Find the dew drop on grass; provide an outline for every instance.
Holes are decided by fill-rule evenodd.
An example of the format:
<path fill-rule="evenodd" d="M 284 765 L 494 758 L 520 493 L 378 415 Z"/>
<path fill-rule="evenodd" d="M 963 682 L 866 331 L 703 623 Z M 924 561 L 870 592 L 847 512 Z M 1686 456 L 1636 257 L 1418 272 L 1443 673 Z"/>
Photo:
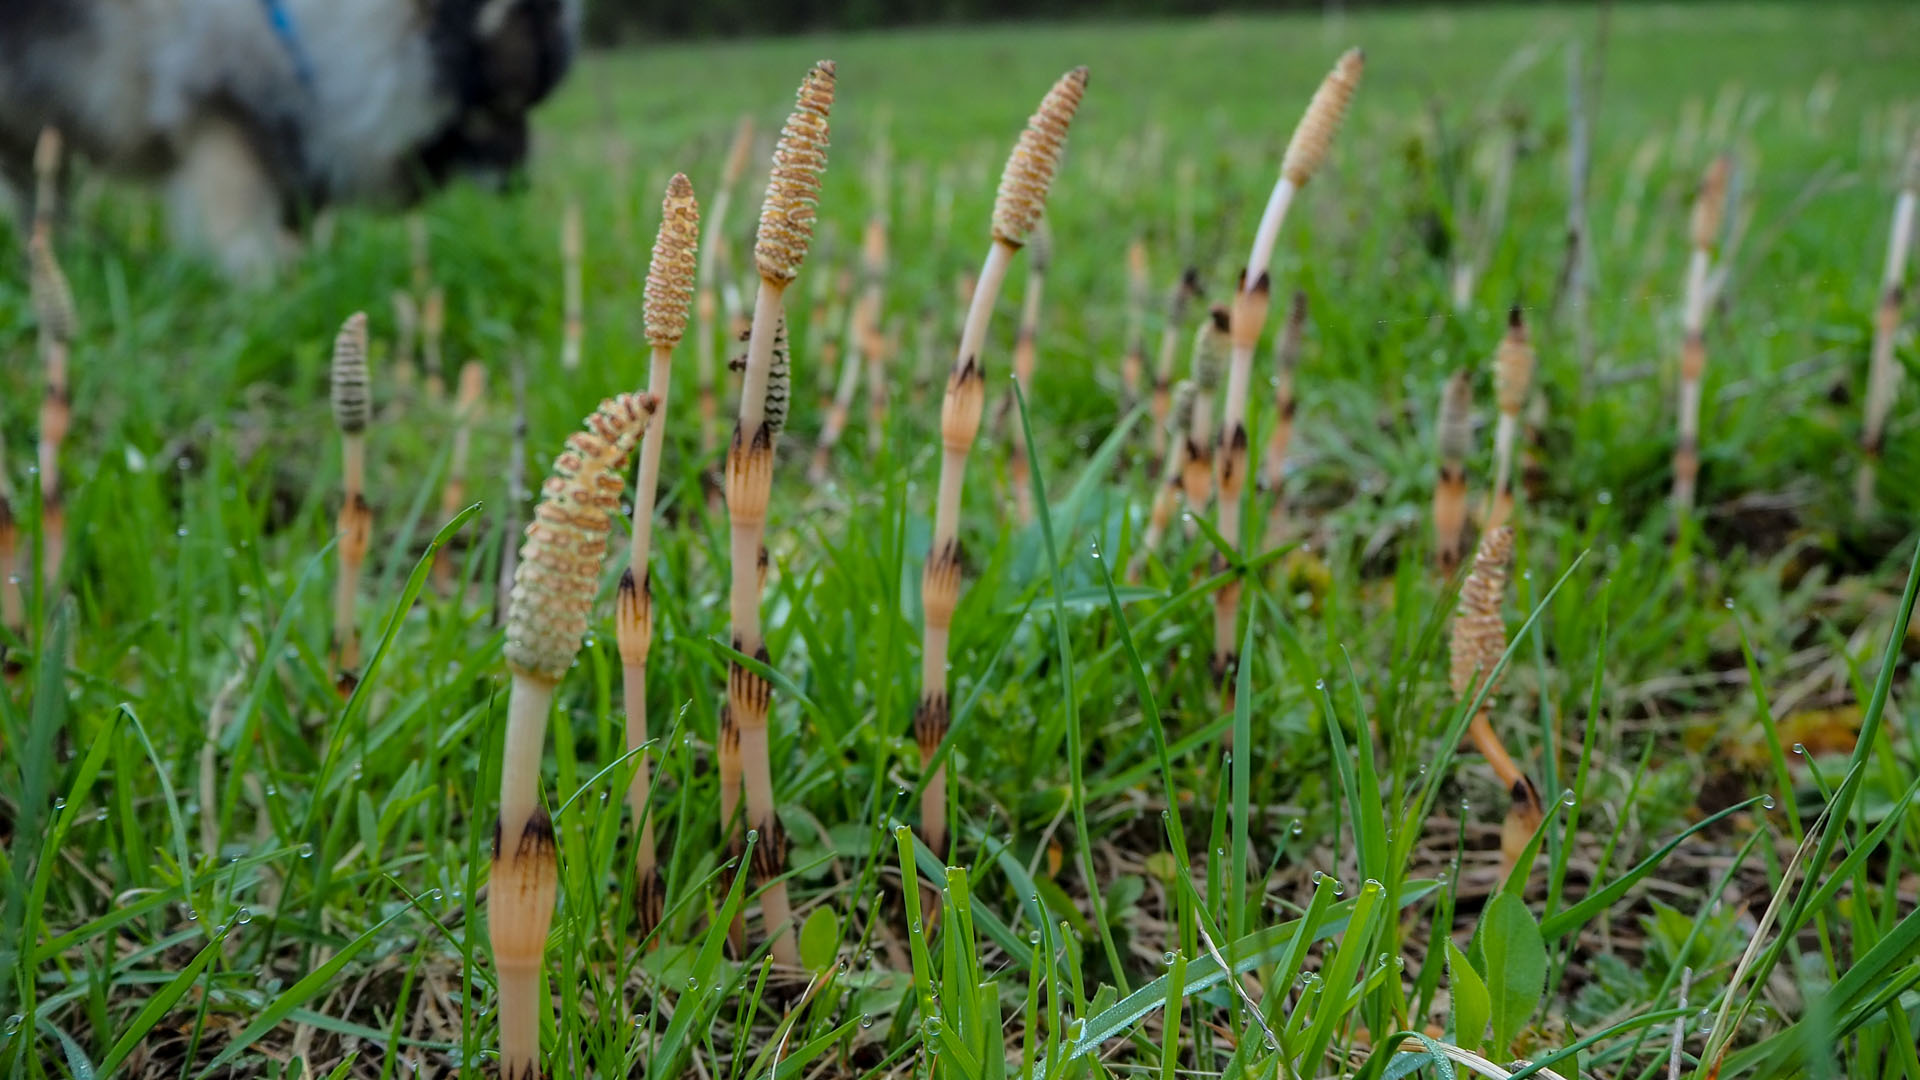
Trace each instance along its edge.
<path fill-rule="evenodd" d="M 67 804 L 63 797 L 55 797 L 52 809 L 56 812 L 64 810 Z"/>
<path fill-rule="evenodd" d="M 1332 889 L 1333 895 L 1338 896 L 1343 895 L 1344 891 L 1344 883 L 1338 879 L 1334 879 L 1332 883 Z"/>
<path fill-rule="evenodd" d="M 923 933 L 923 928 L 921 920 L 916 919 L 911 926 L 911 932 L 916 935 L 919 935 Z"/>
<path fill-rule="evenodd" d="M 859 1024 L 862 1029 L 870 1029 L 874 1022 L 873 1017 L 869 1014 L 863 1014 L 860 1018 Z"/>
<path fill-rule="evenodd" d="M 1806 756 L 1806 749 L 1802 743 L 1797 742 L 1792 745 L 1792 751 L 1795 755 Z"/>
<path fill-rule="evenodd" d="M 1318 691 L 1325 691 L 1325 683 L 1324 679 L 1317 679 L 1315 683 L 1315 689 Z"/>
<path fill-rule="evenodd" d="M 1304 830 L 1304 826 L 1300 819 L 1294 818 L 1291 822 L 1289 828 L 1289 833 L 1293 836 L 1299 836 L 1303 834 Z"/>
<path fill-rule="evenodd" d="M 936 1038 L 942 1035 L 944 1031 L 943 1021 L 936 1016 L 926 1018 L 924 1029 L 927 1036 Z"/>
<path fill-rule="evenodd" d="M 303 843 L 298 849 L 298 856 L 303 859 L 311 858 L 314 853 L 314 849 L 312 843 Z"/>
<path fill-rule="evenodd" d="M 1576 805 L 1578 800 L 1577 795 L 1573 789 L 1568 788 L 1562 791 L 1560 800 L 1562 804 L 1568 807 L 1572 807 Z"/>
<path fill-rule="evenodd" d="M 1317 886 L 1326 876 L 1323 871 L 1316 870 L 1311 873 L 1311 882 Z"/>
<path fill-rule="evenodd" d="M 1042 935 L 1038 929 L 1029 932 L 1028 939 L 1029 943 L 1037 946 L 1041 941 Z"/>
<path fill-rule="evenodd" d="M 748 843 L 754 843 L 758 841 L 759 837 L 757 829 L 749 829 L 746 834 L 746 839 Z"/>
<path fill-rule="evenodd" d="M 18 1032 L 24 1020 L 24 1015 L 15 1013 L 7 1017 L 2 1028 L 0 1026 L 0 1034 L 11 1036 Z"/>
<path fill-rule="evenodd" d="M 1380 891 L 1383 887 L 1382 883 L 1376 879 L 1368 878 L 1363 882 L 1363 889 L 1369 893 Z"/>
<path fill-rule="evenodd" d="M 1171 966 L 1175 963 L 1176 957 L 1172 951 L 1168 951 L 1163 954 L 1163 964 L 1167 966 Z"/>
<path fill-rule="evenodd" d="M 192 908 L 188 908 L 185 913 L 186 919 L 191 922 L 197 921 L 199 917 L 197 911 Z"/>
<path fill-rule="evenodd" d="M 1596 496 L 1597 502 L 1601 505 L 1610 505 L 1613 501 L 1613 496 L 1610 491 L 1603 489 Z"/>
<path fill-rule="evenodd" d="M 242 907 L 236 912 L 235 921 L 242 925 L 249 924 L 252 920 L 253 916 L 249 908 Z"/>
<path fill-rule="evenodd" d="M 1765 794 L 1762 798 L 1762 804 L 1763 809 L 1770 810 L 1774 809 L 1776 805 L 1774 797 L 1770 794 Z"/>

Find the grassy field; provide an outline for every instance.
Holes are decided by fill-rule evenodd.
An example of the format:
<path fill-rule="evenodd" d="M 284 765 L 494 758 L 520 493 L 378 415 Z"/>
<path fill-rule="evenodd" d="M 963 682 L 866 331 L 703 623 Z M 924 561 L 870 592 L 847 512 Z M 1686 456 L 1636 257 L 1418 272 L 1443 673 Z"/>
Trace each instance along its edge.
<path fill-rule="evenodd" d="M 765 619 L 775 688 L 772 754 L 805 963 L 790 969 L 722 947 L 732 913 L 758 904 L 730 867 L 716 793 L 714 738 L 727 671 L 728 524 L 698 432 L 693 348 L 678 354 L 654 544 L 653 757 L 668 917 L 651 943 L 638 940 L 613 589 L 624 559 L 609 559 L 593 630 L 552 711 L 546 779 L 563 875 L 548 955 L 547 1076 L 1114 1075 L 1505 1076 L 1440 1044 L 1573 1077 L 1730 1076 L 1920 1076 L 1920 714 L 1907 624 L 1920 472 L 1913 378 L 1893 414 L 1874 517 L 1852 499 L 1873 311 L 1905 142 L 1920 132 L 1920 9 L 1901 6 L 1680 4 L 989 28 L 671 47 L 588 57 L 541 118 L 531 185 L 508 199 L 457 189 L 424 207 L 431 281 L 446 291 L 446 369 L 477 358 L 489 371 L 460 517 L 442 511 L 454 418 L 393 353 L 392 295 L 414 272 L 404 221 L 346 212 L 272 288 L 236 291 L 165 247 L 154 202 L 83 176 L 59 246 L 81 312 L 64 467 L 69 548 L 58 589 L 24 568 L 29 628 L 0 634 L 11 673 L 0 693 L 0 1076 L 493 1076 L 496 994 L 483 905 L 507 696 L 496 570 L 530 508 L 507 497 L 520 370 L 531 486 L 595 402 L 647 379 L 639 293 L 667 176 L 684 170 L 707 202 L 740 115 L 761 134 L 723 240 L 744 268 L 770 140 L 808 63 L 832 56 L 840 74 L 820 239 L 790 297 L 796 402 L 775 478 Z M 1253 493 L 1253 550 L 1219 568 L 1210 512 L 1179 522 L 1138 583 L 1115 579 L 1139 546 L 1163 437 L 1122 392 L 1130 242 L 1150 256 L 1149 354 L 1183 266 L 1225 302 L 1300 110 L 1337 55 L 1358 43 L 1368 71 L 1330 162 L 1296 204 L 1273 266 L 1277 297 L 1304 290 L 1309 308 L 1281 543 L 1258 544 L 1275 492 Z M 990 403 L 963 504 L 966 579 L 951 642 L 953 872 L 898 828 L 919 822 L 920 591 L 940 462 L 939 398 L 958 330 L 957 278 L 980 265 L 1000 162 L 1047 85 L 1083 62 L 1092 81 L 1047 212 L 1054 250 L 1028 398 L 1042 519 L 1016 523 L 1009 370 L 1026 261 L 1009 278 L 985 353 Z M 1435 573 L 1429 511 L 1440 386 L 1458 368 L 1474 375 L 1473 506 L 1492 475 L 1492 354 L 1515 304 L 1539 350 L 1505 623 L 1514 643 L 1492 719 L 1548 803 L 1527 873 L 1501 877 L 1502 790 L 1478 754 L 1454 752 L 1470 715 L 1448 689 L 1446 632 L 1460 578 Z M 373 318 L 372 549 L 358 602 L 367 657 L 352 695 L 336 693 L 328 658 L 340 465 L 326 394 L 333 331 L 358 308 Z M 1679 525 L 1668 506 L 1689 206 L 1710 160 L 1735 160 L 1724 287 L 1707 324 L 1699 512 Z M 864 389 L 824 482 L 807 480 L 864 221 L 884 210 L 892 233 L 884 318 L 896 338 L 884 431 L 869 432 Z M 31 469 L 41 375 L 23 259 L 0 282 L 0 426 L 24 538 L 42 535 Z M 1589 300 L 1566 293 L 1570 48 L 1579 50 L 1592 132 Z M 585 363 L 563 371 L 559 219 L 570 200 L 585 216 Z M 1243 578 L 1241 690 L 1228 707 L 1210 673 L 1213 585 Z M 1475 231 L 1509 145 L 1512 193 L 1498 235 Z M 1255 366 L 1253 446 L 1274 422 L 1268 345 Z M 1485 244 L 1466 304 L 1450 294 L 1455 261 Z M 902 887 L 912 862 L 939 892 Z"/>

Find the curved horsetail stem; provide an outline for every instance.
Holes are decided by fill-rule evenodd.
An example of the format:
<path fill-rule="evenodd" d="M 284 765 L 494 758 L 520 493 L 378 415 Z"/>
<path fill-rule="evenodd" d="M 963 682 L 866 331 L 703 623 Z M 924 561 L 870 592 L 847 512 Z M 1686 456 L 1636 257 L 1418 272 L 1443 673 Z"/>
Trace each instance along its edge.
<path fill-rule="evenodd" d="M 1140 400 L 1141 385 L 1145 370 L 1144 337 L 1145 312 L 1150 300 L 1151 286 L 1147 252 L 1144 242 L 1137 237 L 1128 246 L 1128 305 L 1125 344 L 1120 368 L 1124 407 L 1131 408 Z"/>
<path fill-rule="evenodd" d="M 331 402 L 335 422 L 341 436 L 343 469 L 343 498 L 337 524 L 338 573 L 334 601 L 332 658 L 336 682 L 343 694 L 352 690 L 361 657 L 355 609 L 360 575 L 370 540 L 371 511 L 365 496 L 365 433 L 372 416 L 367 357 L 368 345 L 367 318 L 358 311 L 345 320 L 335 339 L 330 366 Z"/>
<path fill-rule="evenodd" d="M 39 414 L 38 468 L 41 497 L 42 579 L 50 590 L 59 579 L 65 555 L 65 513 L 60 464 L 61 453 L 71 422 L 69 363 L 72 342 L 78 331 L 77 311 L 71 289 L 54 251 L 51 225 L 36 227 L 29 239 L 30 292 L 39 324 L 38 339 L 45 379 Z"/>
<path fill-rule="evenodd" d="M 1481 538 L 1470 574 L 1462 586 L 1451 634 L 1449 681 L 1457 700 L 1468 703 L 1479 694 L 1508 645 L 1501 609 L 1513 550 L 1513 528 L 1503 525 L 1488 529 Z M 1490 723 L 1491 701 L 1497 686 L 1486 686 L 1486 699 L 1468 727 L 1467 739 L 1484 755 L 1513 800 L 1502 833 L 1503 864 L 1510 872 L 1545 813 L 1538 790 L 1510 756 Z"/>
<path fill-rule="evenodd" d="M 884 215 L 874 215 L 867 224 L 862 242 L 862 295 L 859 302 L 861 314 L 857 321 L 857 343 L 865 362 L 868 403 L 868 452 L 877 454 L 883 445 L 890 399 L 888 374 L 886 368 L 889 350 L 884 321 L 884 293 L 888 269 L 888 236 L 887 221 Z"/>
<path fill-rule="evenodd" d="M 469 360 L 461 369 L 455 397 L 453 441 L 450 451 L 447 480 L 442 490 L 440 512 L 443 520 L 449 520 L 459 512 L 468 496 L 466 479 L 471 450 L 473 423 L 479 411 L 486 386 L 486 368 L 478 360 Z M 443 547 L 436 554 L 434 573 L 436 586 L 444 591 L 453 587 L 452 574 L 455 556 L 451 547 Z"/>
<path fill-rule="evenodd" d="M 429 404 L 439 405 L 445 397 L 445 383 L 442 365 L 442 345 L 444 333 L 445 305 L 444 289 L 436 285 L 426 292 L 421 315 L 422 361 L 426 394 Z"/>
<path fill-rule="evenodd" d="M 1156 423 L 1163 424 L 1167 422 L 1170 406 L 1170 395 L 1181 337 L 1185 329 L 1188 310 L 1193 302 L 1201 297 L 1202 291 L 1197 269 L 1188 266 L 1182 273 L 1171 292 L 1160 341 L 1150 402 L 1151 415 Z"/>
<path fill-rule="evenodd" d="M 1436 565 L 1443 574 L 1451 574 L 1463 558 L 1467 512 L 1466 458 L 1471 451 L 1471 426 L 1472 388 L 1470 374 L 1464 369 L 1455 372 L 1444 385 L 1436 426 L 1436 454 L 1438 461 L 1433 507 Z"/>
<path fill-rule="evenodd" d="M 1883 448 L 1885 426 L 1899 388 L 1902 371 L 1894 355 L 1900 324 L 1900 314 L 1905 292 L 1905 276 L 1920 204 L 1920 136 L 1915 137 L 1906 156 L 1889 235 L 1887 253 L 1875 315 L 1861 442 L 1862 460 L 1856 479 L 1855 513 L 1864 519 L 1874 513 L 1877 464 Z"/>
<path fill-rule="evenodd" d="M 649 737 L 646 694 L 647 666 L 653 635 L 653 605 L 650 557 L 652 522 L 665 434 L 672 354 L 685 333 L 695 286 L 700 217 L 693 189 L 685 174 L 675 174 L 670 180 L 662 202 L 662 216 L 645 285 L 644 321 L 651 352 L 648 390 L 657 401 L 657 412 L 644 437 L 635 492 L 628 567 L 620 580 L 616 619 L 617 637 L 622 663 L 628 751 L 645 746 Z M 628 804 L 639 832 L 636 843 L 637 910 L 642 937 L 657 926 L 664 910 L 665 884 L 658 867 L 653 824 L 649 811 L 650 763 L 642 753 L 629 788 Z"/>
<path fill-rule="evenodd" d="M 1181 495 L 1181 479 L 1197 387 L 1192 380 L 1183 380 L 1172 389 L 1163 463 L 1140 548 L 1130 561 L 1127 570 L 1127 581 L 1137 582 L 1144 571 L 1147 560 L 1155 553 L 1163 540 L 1175 506 Z"/>
<path fill-rule="evenodd" d="M 760 619 L 765 524 L 772 481 L 775 443 L 786 416 L 790 386 L 784 355 L 775 363 L 784 335 L 784 294 L 805 259 L 812 240 L 816 204 L 827 159 L 830 114 L 835 92 L 835 66 L 823 60 L 808 71 L 775 149 L 753 253 L 761 280 L 753 311 L 737 422 L 727 456 L 724 485 L 731 532 L 731 644 L 738 652 L 769 662 Z M 738 783 L 744 785 L 747 824 L 759 834 L 752 851 L 754 877 L 762 886 L 762 911 L 774 959 L 785 966 L 799 962 L 785 884 L 786 839 L 777 815 L 772 780 L 768 725 L 772 686 L 766 679 L 736 663 L 730 665 L 726 703 L 721 712 L 720 745 L 737 747 Z M 732 797 L 723 761 L 722 804 Z M 728 830 L 732 830 L 731 806 L 723 805 Z"/>
<path fill-rule="evenodd" d="M 1278 235 L 1294 196 L 1322 166 L 1361 77 L 1364 61 L 1359 49 L 1345 52 L 1315 93 L 1289 143 L 1278 179 L 1263 213 L 1232 306 L 1232 356 L 1226 388 L 1219 469 L 1219 532 L 1236 551 L 1244 551 L 1241 516 L 1242 493 L 1250 465 L 1247 414 L 1254 351 L 1266 321 L 1271 286 L 1269 268 Z M 1224 695 L 1229 695 L 1238 658 L 1236 634 L 1240 588 L 1238 580 L 1229 580 L 1215 594 L 1215 636 L 1211 667 Z"/>
<path fill-rule="evenodd" d="M 962 486 L 967 458 L 978 433 L 985 403 L 985 376 L 981 353 L 993 309 L 1012 258 L 1026 242 L 1041 213 L 1062 152 L 1069 125 L 1085 93 L 1088 72 L 1082 66 L 1062 76 L 1047 93 L 1020 136 L 1004 168 L 992 219 L 992 239 L 984 265 L 970 292 L 962 333 L 944 396 L 941 417 L 942 460 L 933 533 L 922 584 L 923 626 L 922 688 L 913 726 L 924 765 L 930 763 L 950 725 L 947 655 L 952 616 L 959 597 L 963 555 L 959 534 Z M 921 806 L 923 836 L 931 850 L 944 854 L 947 848 L 945 765 L 926 779 Z"/>
<path fill-rule="evenodd" d="M 1710 271 L 1724 216 L 1732 159 L 1724 153 L 1713 160 L 1696 195 L 1690 218 L 1690 255 L 1684 295 L 1678 413 L 1678 439 L 1673 461 L 1672 505 L 1679 519 L 1690 517 L 1695 502 L 1699 467 L 1699 418 L 1704 370 L 1707 358 L 1704 342 L 1705 322 L 1712 303 Z"/>
<path fill-rule="evenodd" d="M 578 202 L 569 200 L 563 209 L 560 236 L 563 284 L 563 332 L 561 356 L 562 367 L 569 371 L 576 370 L 580 364 L 584 326 L 583 264 L 584 244 L 582 214 Z"/>
<path fill-rule="evenodd" d="M 1509 311 L 1508 328 L 1494 356 L 1494 378 L 1499 414 L 1496 427 L 1494 453 L 1495 473 L 1485 513 L 1485 528 L 1492 529 L 1508 523 L 1512 517 L 1514 498 L 1514 478 L 1513 459 L 1520 429 L 1521 414 L 1530 392 L 1535 359 L 1522 309 L 1516 304 Z"/>
<path fill-rule="evenodd" d="M 494 832 L 488 902 L 489 933 L 498 981 L 502 1076 L 530 1080 L 538 1077 L 541 986 L 545 945 L 556 899 L 558 867 L 552 824 L 538 797 L 546 722 L 556 686 L 573 663 L 588 625 L 612 518 L 618 512 L 625 459 L 645 431 L 658 405 L 651 395 L 622 394 L 601 404 L 555 462 L 520 551 L 506 629 L 505 658 L 512 679 L 502 757 L 500 810 Z"/>
<path fill-rule="evenodd" d="M 1295 392 L 1295 376 L 1303 343 L 1307 311 L 1307 298 L 1304 290 L 1295 290 L 1284 329 L 1276 344 L 1274 354 L 1275 418 L 1263 457 L 1261 486 L 1272 498 L 1265 543 L 1268 548 L 1275 547 L 1285 539 L 1287 512 L 1284 484 L 1287 458 L 1291 448 L 1297 404 Z"/>

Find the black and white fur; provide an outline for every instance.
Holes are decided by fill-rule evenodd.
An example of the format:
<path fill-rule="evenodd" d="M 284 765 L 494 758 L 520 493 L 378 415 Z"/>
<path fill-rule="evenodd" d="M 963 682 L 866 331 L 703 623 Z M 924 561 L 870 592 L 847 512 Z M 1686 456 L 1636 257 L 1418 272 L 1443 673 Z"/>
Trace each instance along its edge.
<path fill-rule="evenodd" d="M 522 165 L 528 150 L 527 113 L 557 85 L 575 54 L 580 0 L 0 0 L 0 180 L 23 205 L 32 189 L 31 152 L 43 126 L 59 127 L 67 146 L 110 173 L 164 183 L 175 239 L 212 252 L 231 273 L 247 277 L 277 265 L 293 250 L 292 227 L 321 208 L 337 203 L 410 204 L 458 173 L 497 178 Z M 276 8 L 293 30 L 284 35 L 274 28 Z"/>

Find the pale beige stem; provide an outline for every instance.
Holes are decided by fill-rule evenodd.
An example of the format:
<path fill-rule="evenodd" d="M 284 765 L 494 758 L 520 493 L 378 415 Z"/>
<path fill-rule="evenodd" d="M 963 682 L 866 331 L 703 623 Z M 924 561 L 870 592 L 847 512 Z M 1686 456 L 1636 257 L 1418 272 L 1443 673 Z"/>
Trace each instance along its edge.
<path fill-rule="evenodd" d="M 943 453 L 932 541 L 923 579 L 924 634 L 922 688 L 914 727 L 923 763 L 930 762 L 950 724 L 947 645 L 953 610 L 958 601 L 962 556 L 958 533 L 965 465 L 978 432 L 986 391 L 981 353 L 993 308 L 1017 247 L 1000 239 L 991 245 L 972 294 L 942 409 Z M 947 842 L 944 763 L 929 779 L 922 798 L 922 830 L 930 849 L 944 854 Z"/>
<path fill-rule="evenodd" d="M 583 273 L 582 268 L 584 240 L 580 206 L 570 200 L 563 211 L 561 238 L 563 269 L 563 287 L 564 323 L 561 360 L 564 370 L 577 370 L 581 358 L 584 323 Z"/>
<path fill-rule="evenodd" d="M 503 1076 L 530 1080 L 539 1077 L 539 1011 L 543 995 L 544 951 L 557 896 L 557 856 L 551 822 L 538 797 L 546 723 L 556 684 L 516 672 L 512 677 L 502 760 L 501 808 L 493 844 L 493 865 L 488 894 L 489 931 L 499 987 L 499 1014 Z"/>

